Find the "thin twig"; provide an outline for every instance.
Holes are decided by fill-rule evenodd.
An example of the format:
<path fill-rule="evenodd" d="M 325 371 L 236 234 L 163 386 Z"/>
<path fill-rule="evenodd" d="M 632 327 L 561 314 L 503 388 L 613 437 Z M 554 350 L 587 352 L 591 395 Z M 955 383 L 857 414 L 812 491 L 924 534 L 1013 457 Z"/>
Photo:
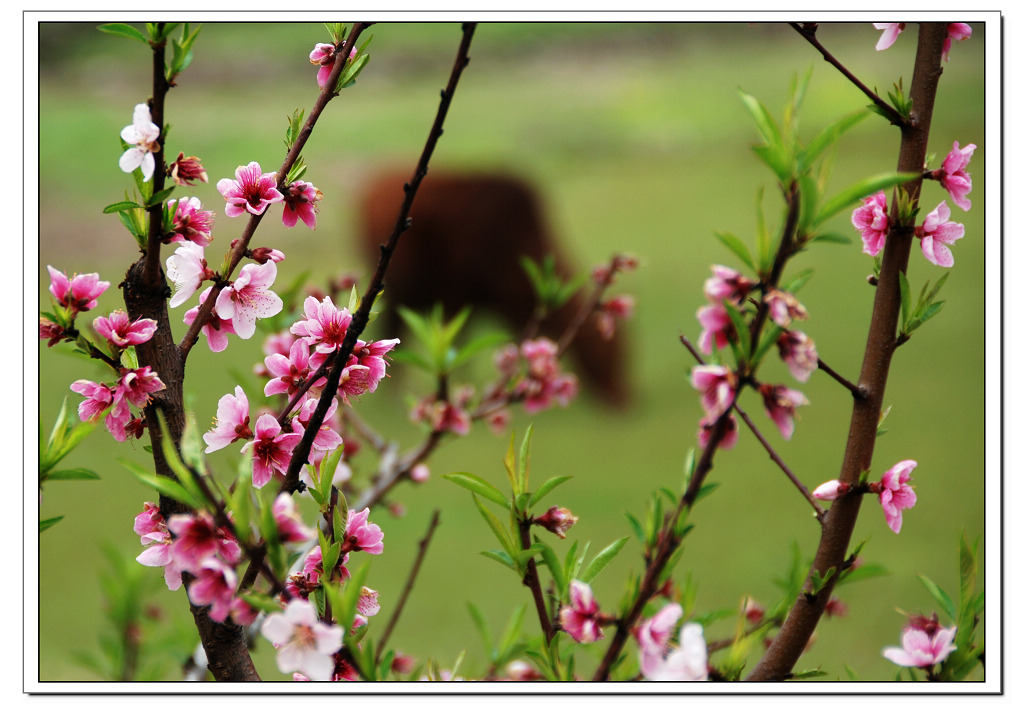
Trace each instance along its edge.
<path fill-rule="evenodd" d="M 834 370 L 818 357 L 817 366 L 848 390 L 849 390 L 855 399 L 865 399 L 865 392 L 858 386 L 849 381 Z"/>
<path fill-rule="evenodd" d="M 385 651 L 385 646 L 400 617 L 417 577 L 424 560 L 428 548 L 439 522 L 440 512 L 434 509 L 427 531 L 419 543 L 417 555 L 392 614 L 377 644 L 376 649 L 378 656 L 378 664 Z"/>

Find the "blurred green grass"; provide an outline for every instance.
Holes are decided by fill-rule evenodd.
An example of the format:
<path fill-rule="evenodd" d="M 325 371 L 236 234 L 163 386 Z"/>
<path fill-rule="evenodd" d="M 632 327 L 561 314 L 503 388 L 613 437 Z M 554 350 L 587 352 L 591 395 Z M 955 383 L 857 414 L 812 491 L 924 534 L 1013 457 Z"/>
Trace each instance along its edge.
<path fill-rule="evenodd" d="M 742 87 L 780 115 L 793 75 L 814 68 L 801 122 L 804 138 L 866 102 L 794 32 L 781 25 L 639 24 L 481 24 L 432 167 L 501 168 L 522 174 L 540 186 L 554 227 L 584 268 L 622 250 L 639 255 L 643 267 L 619 286 L 637 297 L 636 318 L 629 325 L 636 402 L 627 413 L 608 412 L 584 395 L 572 408 L 514 420 L 517 435 L 534 423 L 534 475 L 575 474 L 553 497 L 582 518 L 569 536 L 591 544 L 591 554 L 629 531 L 622 511 L 642 515 L 649 494 L 661 485 L 679 489 L 684 455 L 693 444 L 700 404 L 687 379 L 692 360 L 677 338 L 700 332 L 695 317 L 709 265 L 733 261 L 712 233 L 727 230 L 750 240 L 755 226 L 755 191 L 765 186 L 769 221 L 777 208 L 770 175 L 748 150 L 757 137 L 736 93 Z M 864 679 L 890 679 L 897 669 L 879 656 L 881 647 L 897 643 L 903 617 L 893 609 L 930 612 L 934 607 L 915 574 L 922 572 L 953 593 L 959 533 L 972 539 L 983 529 L 984 99 L 982 92 L 984 27 L 955 47 L 942 79 L 930 144 L 939 162 L 954 140 L 980 145 L 972 164 L 974 209 L 952 217 L 965 224 L 942 313 L 896 353 L 886 402 L 894 407 L 875 453 L 875 471 L 912 457 L 919 500 L 898 536 L 889 532 L 876 505 L 865 503 L 854 541 L 869 539 L 865 558 L 883 563 L 892 574 L 843 589 L 851 614 L 821 623 L 818 641 L 799 664 L 845 678 L 844 664 Z M 115 285 L 137 253 L 116 219 L 99 211 L 122 196 L 130 181 L 117 169 L 118 133 L 150 90 L 143 46 L 83 28 L 44 23 L 40 30 L 40 193 L 63 200 L 45 202 L 39 221 L 40 307 L 49 306 L 45 265 L 76 272 L 98 271 Z M 353 196 L 360 180 L 383 166 L 414 166 L 460 37 L 455 23 L 375 25 L 370 64 L 356 85 L 330 105 L 305 152 L 312 181 L 325 192 L 316 232 L 263 222 L 256 243 L 283 249 L 282 282 L 310 269 L 313 283 L 352 269 L 369 275 L 353 248 Z M 194 62 L 168 100 L 169 151 L 201 156 L 212 181 L 189 192 L 216 208 L 215 181 L 251 159 L 275 168 L 283 155 L 285 116 L 313 102 L 317 87 L 305 56 L 326 34 L 321 25 L 216 23 L 203 27 Z M 476 603 L 499 633 L 512 608 L 528 598 L 511 573 L 478 555 L 491 539 L 466 492 L 438 478 L 395 493 L 409 513 L 401 519 L 376 509 L 389 548 L 374 560 L 369 583 L 380 591 L 385 619 L 399 592 L 432 508 L 441 509 L 442 522 L 392 646 L 449 667 L 463 648 L 475 663 L 483 654 L 464 604 Z M 150 494 L 114 458 L 148 461 L 140 443 L 116 445 L 99 429 L 67 461 L 101 471 L 104 481 L 47 487 L 40 514 L 66 518 L 40 539 L 40 676 L 44 681 L 93 679 L 72 653 L 95 650 L 99 631 L 101 541 L 131 553 L 140 548 L 130 522 Z M 699 585 L 698 610 L 737 607 L 745 595 L 771 602 L 795 542 L 809 556 L 818 536 L 810 510 L 747 433 L 734 451 L 720 454 L 712 478 L 721 487 L 696 509 L 677 578 L 690 573 Z M 854 239 L 849 246 L 824 245 L 794 260 L 792 271 L 813 266 L 816 274 L 799 295 L 812 316 L 805 326 L 826 362 L 853 379 L 859 368 L 873 293 L 863 279 L 872 269 L 847 218 L 840 215 L 831 226 Z M 835 476 L 842 458 L 851 400 L 819 373 L 802 389 L 810 399 L 791 443 L 782 443 L 755 400 L 744 405 L 796 474 L 811 487 Z M 818 36 L 867 83 L 882 90 L 912 70 L 915 33 L 909 31 L 887 52 L 873 51 L 878 32 L 866 24 L 824 26 Z M 211 421 L 218 400 L 263 357 L 255 341 L 235 341 L 218 357 L 201 348 L 189 358 L 186 392 L 201 427 Z M 835 162 L 833 189 L 894 167 L 899 133 L 874 117 L 848 133 Z M 471 471 L 502 485 L 505 441 L 477 426 L 469 437 L 445 444 L 431 462 L 432 472 Z M 48 430 L 74 379 L 99 379 L 103 371 L 56 350 L 40 352 L 40 418 Z M 392 380 L 358 406 L 372 422 L 409 445 L 417 433 L 405 420 L 404 395 L 423 383 L 396 364 Z M 602 606 L 614 608 L 624 576 L 641 568 L 639 547 L 632 543 L 593 586 Z M 162 592 L 158 600 L 168 621 L 189 621 L 183 594 Z M 909 274 L 914 287 L 943 273 L 914 253 Z M 279 678 L 266 642 L 255 654 L 264 678 Z M 237 225 L 219 214 L 214 247 L 225 247 Z M 946 197 L 931 183 L 923 193 L 926 210 Z M 98 312 L 123 305 L 114 288 L 102 297 Z M 790 380 L 783 367 L 768 365 L 765 379 Z M 731 623 L 710 627 L 709 639 L 729 636 Z M 215 469 L 230 470 L 223 452 L 210 461 Z"/>

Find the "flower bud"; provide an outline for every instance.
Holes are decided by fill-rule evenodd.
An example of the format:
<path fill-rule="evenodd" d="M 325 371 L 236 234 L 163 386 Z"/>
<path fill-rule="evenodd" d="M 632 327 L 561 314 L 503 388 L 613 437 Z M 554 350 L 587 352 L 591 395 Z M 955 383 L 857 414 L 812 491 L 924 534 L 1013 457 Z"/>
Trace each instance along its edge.
<path fill-rule="evenodd" d="M 849 490 L 849 485 L 839 480 L 834 479 L 822 484 L 815 489 L 812 493 L 814 497 L 820 500 L 830 501 L 846 494 Z"/>
<path fill-rule="evenodd" d="M 566 531 L 578 522 L 578 517 L 572 514 L 569 509 L 555 506 L 550 508 L 546 513 L 539 517 L 533 519 L 533 523 L 542 527 L 564 539 Z"/>
<path fill-rule="evenodd" d="M 180 186 L 188 185 L 192 186 L 194 181 L 200 181 L 204 183 L 208 183 L 208 176 L 204 168 L 197 157 L 193 156 L 185 157 L 183 153 L 179 153 L 178 158 L 173 162 L 169 168 L 169 174 L 174 182 Z"/>

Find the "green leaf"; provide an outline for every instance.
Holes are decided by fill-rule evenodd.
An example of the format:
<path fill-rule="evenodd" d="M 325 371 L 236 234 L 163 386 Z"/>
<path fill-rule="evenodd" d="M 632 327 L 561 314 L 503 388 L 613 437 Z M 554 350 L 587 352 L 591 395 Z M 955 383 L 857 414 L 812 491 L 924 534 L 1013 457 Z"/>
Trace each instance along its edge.
<path fill-rule="evenodd" d="M 750 113 L 759 132 L 768 147 L 776 150 L 782 148 L 783 143 L 782 136 L 773 118 L 761 102 L 747 93 L 740 91 L 740 98 Z"/>
<path fill-rule="evenodd" d="M 121 353 L 120 358 L 120 362 L 123 367 L 130 370 L 134 370 L 139 368 L 139 364 L 137 354 L 134 346 L 127 346 Z"/>
<path fill-rule="evenodd" d="M 71 469 L 54 471 L 48 473 L 46 477 L 47 481 L 74 480 L 99 480 L 101 477 L 95 472 L 91 470 L 83 468 L 73 468 Z"/>
<path fill-rule="evenodd" d="M 802 167 L 808 167 L 827 149 L 834 145 L 842 135 L 869 115 L 867 110 L 860 111 L 847 115 L 837 120 L 828 126 L 811 141 L 799 157 Z"/>
<path fill-rule="evenodd" d="M 561 475 L 552 477 L 546 480 L 532 496 L 529 501 L 529 506 L 532 507 L 534 506 L 549 493 L 564 482 L 572 478 L 572 475 Z"/>
<path fill-rule="evenodd" d="M 494 533 L 503 549 L 510 555 L 514 555 L 518 553 L 516 546 L 507 530 L 498 518 L 474 495 L 473 499 L 485 521 Z"/>
<path fill-rule="evenodd" d="M 824 204 L 821 208 L 814 222 L 814 227 L 818 227 L 835 215 L 854 205 L 864 198 L 883 190 L 917 179 L 921 175 L 914 173 L 907 173 L 891 172 L 864 179 L 854 184 L 838 194 Z"/>
<path fill-rule="evenodd" d="M 144 207 L 133 201 L 126 200 L 111 204 L 105 207 L 102 212 L 105 214 L 117 213 L 131 209 L 139 209 Z"/>
<path fill-rule="evenodd" d="M 907 333 L 911 315 L 911 292 L 909 282 L 904 272 L 900 270 L 899 278 L 901 309 L 901 321 L 903 333 Z"/>
<path fill-rule="evenodd" d="M 179 483 L 171 479 L 157 475 L 146 468 L 119 457 L 118 462 L 134 474 L 139 481 L 164 495 L 195 508 L 202 508 L 204 504 L 203 500 L 196 498 Z"/>
<path fill-rule="evenodd" d="M 581 576 L 581 580 L 587 583 L 591 583 L 594 579 L 622 549 L 628 541 L 630 537 L 623 537 L 611 543 L 611 544 L 594 557 Z"/>
<path fill-rule="evenodd" d="M 63 516 L 58 516 L 47 519 L 39 520 L 39 534 L 46 530 L 53 526 L 64 518 Z"/>
<path fill-rule="evenodd" d="M 742 261 L 753 270 L 758 270 L 748 249 L 738 237 L 731 233 L 715 232 L 716 237 L 731 251 Z"/>
<path fill-rule="evenodd" d="M 837 232 L 826 232 L 813 236 L 812 242 L 832 243 L 841 244 L 849 244 L 853 241 L 847 236 Z"/>
<path fill-rule="evenodd" d="M 492 639 L 488 625 L 483 615 L 477 607 L 471 603 L 467 603 L 467 607 L 473 620 L 480 635 L 489 659 L 493 662 L 496 658 L 497 653 L 494 648 Z"/>
<path fill-rule="evenodd" d="M 485 480 L 478 476 L 470 473 L 453 473 L 451 474 L 440 475 L 445 479 L 455 484 L 471 491 L 507 509 L 511 509 L 511 504 L 507 498 L 496 488 Z"/>
<path fill-rule="evenodd" d="M 520 604 L 515 608 L 511 617 L 504 631 L 498 646 L 497 655 L 497 660 L 502 661 L 507 660 L 513 653 L 520 636 L 523 621 L 526 610 L 525 604 Z"/>
<path fill-rule="evenodd" d="M 102 32 L 113 35 L 137 40 L 148 45 L 150 40 L 138 29 L 130 25 L 122 23 L 111 23 L 99 26 L 98 29 Z"/>
<path fill-rule="evenodd" d="M 530 471 L 530 453 L 531 449 L 533 425 L 531 423 L 527 428 L 520 448 L 517 475 L 517 485 L 516 494 L 520 494 L 528 491 Z"/>
<path fill-rule="evenodd" d="M 500 332 L 496 332 L 479 336 L 471 340 L 464 346 L 456 351 L 454 358 L 450 362 L 449 368 L 453 369 L 464 364 L 481 352 L 501 345 L 509 341 L 508 335 Z"/>
<path fill-rule="evenodd" d="M 488 550 L 479 553 L 484 556 L 490 558 L 518 573 L 520 573 L 515 562 L 506 552 L 498 550 Z"/>
<path fill-rule="evenodd" d="M 566 594 L 566 589 L 567 583 L 563 568 L 552 548 L 537 538 L 536 543 L 540 548 L 539 550 L 544 564 L 548 569 L 555 583 L 556 591 L 560 601 Z"/>
<path fill-rule="evenodd" d="M 938 602 L 940 607 L 947 616 L 952 620 L 956 621 L 956 609 L 950 596 L 929 578 L 922 574 L 918 574 L 918 578 L 933 597 Z"/>

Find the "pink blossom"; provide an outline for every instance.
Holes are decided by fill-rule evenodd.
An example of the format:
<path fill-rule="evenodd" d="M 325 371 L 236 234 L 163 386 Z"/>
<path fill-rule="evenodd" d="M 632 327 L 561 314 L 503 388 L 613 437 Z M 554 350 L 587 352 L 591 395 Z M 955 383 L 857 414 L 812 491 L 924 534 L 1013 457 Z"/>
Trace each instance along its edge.
<path fill-rule="evenodd" d="M 552 401 L 557 401 L 564 407 L 575 397 L 578 390 L 578 381 L 574 374 L 562 373 L 558 360 L 558 346 L 546 337 L 533 340 L 524 340 L 520 348 L 520 353 L 527 363 L 527 375 L 518 383 L 514 393 L 524 399 L 524 409 L 530 414 L 549 407 Z"/>
<path fill-rule="evenodd" d="M 380 380 L 386 376 L 386 369 L 388 365 L 385 356 L 399 344 L 399 339 L 389 339 L 366 343 L 358 339 L 353 349 L 349 364 L 357 363 L 369 369 L 369 386 L 366 391 L 371 393 L 375 391 Z"/>
<path fill-rule="evenodd" d="M 591 588 L 588 584 L 574 579 L 570 584 L 569 603 L 560 610 L 559 621 L 563 629 L 575 640 L 580 643 L 590 643 L 602 639 L 604 635 L 601 625 L 602 617 L 597 603 L 594 599 Z"/>
<path fill-rule="evenodd" d="M 941 628 L 937 617 L 933 614 L 931 619 L 921 616 L 913 617 L 902 633 L 902 648 L 888 647 L 883 650 L 883 656 L 899 666 L 929 668 L 944 661 L 957 647 L 954 643 L 957 627 Z"/>
<path fill-rule="evenodd" d="M 250 257 L 259 264 L 263 264 L 269 261 L 276 263 L 282 262 L 286 257 L 284 253 L 278 250 L 267 247 L 258 247 L 250 251 Z"/>
<path fill-rule="evenodd" d="M 716 420 L 730 408 L 733 402 L 737 386 L 737 379 L 735 375 L 727 366 L 717 365 L 700 365 L 693 368 L 691 372 L 691 383 L 693 387 L 703 393 L 702 403 L 708 420 Z"/>
<path fill-rule="evenodd" d="M 376 590 L 363 586 L 357 601 L 356 609 L 359 614 L 367 618 L 375 615 L 379 612 L 380 608 L 378 601 L 378 593 Z"/>
<path fill-rule="evenodd" d="M 718 444 L 718 448 L 725 450 L 733 449 L 738 440 L 738 425 L 734 416 L 730 413 L 727 417 L 725 432 L 722 438 Z M 710 442 L 711 434 L 715 424 L 719 418 L 713 418 L 705 417 L 700 420 L 698 434 L 698 443 L 701 449 L 707 449 Z"/>
<path fill-rule="evenodd" d="M 947 29 L 947 35 L 944 41 L 943 46 L 942 57 L 944 61 L 948 61 L 951 48 L 953 41 L 962 41 L 971 37 L 972 29 L 968 24 L 962 23 L 949 23 Z"/>
<path fill-rule="evenodd" d="M 229 614 L 233 622 L 242 626 L 248 626 L 253 624 L 261 613 L 240 597 L 236 597 L 232 600 Z"/>
<path fill-rule="evenodd" d="M 460 435 L 467 435 L 471 428 L 471 420 L 469 414 L 462 408 L 447 401 L 441 400 L 436 401 L 431 398 L 426 398 L 413 407 L 409 415 L 411 420 L 416 423 L 426 421 L 434 432 L 450 432 Z"/>
<path fill-rule="evenodd" d="M 977 145 L 970 144 L 961 149 L 958 141 L 954 141 L 953 147 L 945 159 L 941 169 L 938 173 L 941 185 L 949 192 L 954 204 L 966 211 L 970 209 L 972 204 L 966 196 L 972 189 L 972 182 L 971 175 L 965 171 L 972 157 Z"/>
<path fill-rule="evenodd" d="M 885 240 L 888 230 L 887 200 L 883 190 L 873 195 L 862 199 L 864 205 L 854 210 L 851 219 L 853 225 L 862 236 L 863 252 L 874 257 L 884 248 Z"/>
<path fill-rule="evenodd" d="M 329 296 L 324 298 L 322 302 L 313 297 L 306 298 L 304 305 L 305 314 L 303 319 L 296 322 L 291 328 L 292 333 L 298 336 L 307 338 L 311 345 L 315 343 L 317 352 L 326 353 L 334 352 L 343 342 L 348 328 L 351 323 L 352 317 L 347 308 L 336 308 Z"/>
<path fill-rule="evenodd" d="M 174 212 L 173 223 L 169 230 L 173 235 L 167 240 L 171 242 L 190 241 L 204 247 L 210 244 L 214 212 L 202 209 L 200 200 L 196 197 L 184 197 L 180 200 L 172 199 L 167 202 L 169 207 L 174 206 Z"/>
<path fill-rule="evenodd" d="M 342 371 L 339 382 L 338 393 L 346 404 L 350 404 L 348 398 L 351 396 L 358 396 L 368 392 L 371 385 L 371 372 L 368 367 L 356 364 L 349 364 Z"/>
<path fill-rule="evenodd" d="M 965 229 L 962 224 L 949 221 L 950 211 L 944 200 L 931 212 L 926 216 L 923 224 L 915 229 L 915 235 L 921 240 L 921 249 L 926 259 L 936 265 L 943 267 L 950 267 L 955 263 L 949 247 L 953 245 L 964 236 Z"/>
<path fill-rule="evenodd" d="M 166 261 L 167 271 L 167 276 L 175 285 L 175 293 L 169 302 L 170 307 L 177 307 L 187 301 L 206 279 L 214 277 L 214 273 L 208 269 L 205 257 L 203 245 L 197 243 L 185 242 L 176 249 L 173 255 L 169 256 Z"/>
<path fill-rule="evenodd" d="M 428 466 L 422 462 L 416 464 L 410 471 L 409 475 L 411 480 L 417 483 L 424 483 L 430 478 L 430 470 Z"/>
<path fill-rule="evenodd" d="M 296 181 L 286 188 L 284 195 L 284 206 L 282 218 L 284 226 L 291 228 L 295 225 L 300 218 L 310 229 L 315 229 L 317 208 L 316 203 L 322 199 L 322 192 L 309 182 L 301 181 Z"/>
<path fill-rule="evenodd" d="M 596 320 L 599 333 L 604 340 L 609 340 L 614 336 L 616 320 L 627 320 L 632 317 L 636 299 L 629 295 L 621 294 L 601 303 L 596 312 Z"/>
<path fill-rule="evenodd" d="M 224 395 L 219 399 L 215 425 L 211 430 L 205 433 L 203 438 L 207 445 L 205 452 L 209 453 L 221 449 L 239 439 L 247 439 L 253 437 L 253 433 L 249 426 L 250 417 L 248 399 L 240 385 L 235 387 L 234 395 Z"/>
<path fill-rule="evenodd" d="M 256 420 L 255 439 L 243 445 L 242 452 L 253 450 L 253 466 L 252 477 L 254 486 L 260 488 L 269 482 L 274 475 L 286 473 L 294 449 L 301 440 L 301 435 L 292 433 L 282 433 L 280 425 L 272 415 L 263 414 Z"/>
<path fill-rule="evenodd" d="M 879 30 L 883 30 L 883 33 L 876 45 L 876 50 L 881 51 L 887 49 L 892 46 L 901 32 L 905 29 L 906 23 L 873 23 L 875 28 Z"/>
<path fill-rule="evenodd" d="M 109 317 L 99 316 L 93 322 L 93 326 L 99 334 L 116 346 L 120 348 L 144 343 L 151 339 L 157 328 L 156 320 L 149 319 L 140 319 L 132 322 L 123 310 L 115 310 Z"/>
<path fill-rule="evenodd" d="M 788 328 L 792 320 L 804 320 L 808 318 L 808 313 L 802 304 L 791 293 L 773 288 L 764 296 L 764 302 L 768 307 L 772 321 L 781 327 Z"/>
<path fill-rule="evenodd" d="M 728 313 L 721 303 L 716 303 L 702 307 L 697 310 L 697 317 L 703 329 L 698 340 L 698 347 L 705 354 L 712 354 L 715 349 L 721 350 L 729 345 L 729 338 L 735 335 L 735 329 Z"/>
<path fill-rule="evenodd" d="M 68 336 L 65 328 L 61 325 L 44 317 L 40 317 L 39 322 L 39 338 L 42 340 L 47 340 L 47 347 L 51 347 L 64 339 Z"/>
<path fill-rule="evenodd" d="M 368 521 L 369 507 L 359 512 L 350 510 L 346 528 L 346 537 L 342 547 L 343 552 L 358 551 L 363 551 L 369 554 L 381 554 L 383 550 L 383 534 L 381 528 L 377 525 Z"/>
<path fill-rule="evenodd" d="M 341 446 L 343 442 L 341 437 L 331 426 L 330 421 L 335 414 L 338 406 L 337 400 L 333 398 L 323 421 L 314 438 L 312 448 L 321 452 L 328 452 Z M 292 430 L 297 434 L 303 434 L 318 405 L 319 400 L 315 398 L 310 398 L 305 401 L 297 414 L 292 420 Z"/>
<path fill-rule="evenodd" d="M 237 564 L 241 558 L 241 549 L 238 543 L 228 531 L 216 525 L 212 516 L 204 511 L 196 514 L 174 514 L 167 519 L 167 528 L 176 537 L 172 549 L 175 561 L 186 570 L 195 572 L 208 559 L 216 557 L 229 564 Z"/>
<path fill-rule="evenodd" d="M 187 589 L 190 601 L 196 605 L 210 605 L 209 615 L 212 620 L 222 623 L 229 615 L 234 602 L 234 594 L 237 583 L 237 577 L 234 570 L 219 560 L 214 558 L 205 559 L 200 565 L 194 579 Z"/>
<path fill-rule="evenodd" d="M 664 658 L 669 646 L 669 638 L 678 621 L 683 615 L 683 607 L 677 603 L 669 603 L 661 609 L 652 617 L 642 622 L 636 630 L 636 636 L 639 647 L 639 655 L 642 672 L 652 671 L 658 668 Z"/>
<path fill-rule="evenodd" d="M 88 398 L 78 406 L 78 417 L 84 422 L 98 418 L 106 408 L 112 404 L 114 397 L 114 392 L 108 385 L 85 380 L 78 380 L 71 384 L 70 390 Z"/>
<path fill-rule="evenodd" d="M 148 366 L 129 370 L 121 367 L 121 377 L 117 384 L 114 397 L 115 404 L 123 398 L 136 407 L 144 407 L 149 401 L 149 394 L 165 389 L 166 386 L 155 372 Z"/>
<path fill-rule="evenodd" d="M 157 505 L 152 502 L 145 502 L 143 511 L 138 514 L 134 521 L 133 529 L 141 538 L 141 543 L 146 544 L 155 541 L 160 541 L 162 534 L 168 533 L 165 520 Z"/>
<path fill-rule="evenodd" d="M 553 533 L 563 540 L 565 537 L 566 531 L 578 522 L 578 517 L 573 514 L 569 509 L 562 507 L 554 506 L 542 515 L 533 519 L 533 523 Z"/>
<path fill-rule="evenodd" d="M 818 367 L 818 356 L 814 342 L 804 333 L 800 331 L 787 331 L 780 336 L 777 344 L 780 356 L 786 364 L 794 378 L 803 383 L 807 382 L 811 374 Z"/>
<path fill-rule="evenodd" d="M 322 88 L 326 88 L 334 64 L 337 51 L 346 47 L 344 41 L 337 49 L 333 44 L 325 43 L 319 43 L 315 45 L 314 49 L 309 56 L 310 64 L 319 65 L 317 77 L 318 85 Z M 350 59 L 355 57 L 359 48 L 353 48 L 349 55 Z"/>
<path fill-rule="evenodd" d="M 694 622 L 682 625 L 679 635 L 679 647 L 670 651 L 664 659 L 641 659 L 641 672 L 648 681 L 704 681 L 708 679 L 707 648 L 703 635 L 702 627 Z"/>
<path fill-rule="evenodd" d="M 881 481 L 870 485 L 872 491 L 878 494 L 880 503 L 883 509 L 887 523 L 894 533 L 899 533 L 902 525 L 902 511 L 914 506 L 916 502 L 916 493 L 907 483 L 911 478 L 911 473 L 918 463 L 913 460 L 903 460 L 884 473 Z"/>
<path fill-rule="evenodd" d="M 291 395 L 295 393 L 299 387 L 318 366 L 311 363 L 308 343 L 304 340 L 296 340 L 291 346 L 287 356 L 278 353 L 274 353 L 267 356 L 264 361 L 268 374 L 273 376 L 264 387 L 264 394 L 268 396 L 285 393 Z M 316 381 L 309 391 L 314 395 L 318 395 L 320 390 L 326 382 L 326 376 Z"/>
<path fill-rule="evenodd" d="M 235 180 L 225 178 L 218 181 L 217 188 L 226 200 L 225 214 L 229 217 L 237 217 L 247 211 L 254 215 L 261 215 L 270 204 L 284 201 L 284 197 L 276 187 L 276 173 L 261 173 L 260 164 L 254 161 L 245 166 L 236 167 Z"/>
<path fill-rule="evenodd" d="M 765 408 L 769 416 L 776 424 L 783 438 L 789 440 L 792 436 L 794 429 L 794 419 L 796 415 L 796 408 L 810 403 L 807 398 L 800 392 L 782 385 L 775 385 L 763 384 L 759 387 L 759 391 L 762 396 Z"/>
<path fill-rule="evenodd" d="M 236 334 L 232 320 L 221 317 L 214 306 L 200 331 L 206 336 L 211 352 L 220 352 L 227 348 L 229 334 Z M 192 325 L 199 313 L 200 306 L 196 306 L 186 311 L 183 317 L 183 322 L 188 325 Z M 200 295 L 200 305 L 205 303 L 212 289 L 208 288 Z"/>
<path fill-rule="evenodd" d="M 272 511 L 275 521 L 279 538 L 282 543 L 303 542 L 315 538 L 316 534 L 315 530 L 305 525 L 291 495 L 286 492 L 282 492 L 278 495 L 273 504 Z"/>
<path fill-rule="evenodd" d="M 327 625 L 319 621 L 315 607 L 306 600 L 294 599 L 287 604 L 283 613 L 273 613 L 266 618 L 261 629 L 262 634 L 278 649 L 276 660 L 279 670 L 285 673 L 299 671 L 311 680 L 329 681 L 334 673 L 335 667 L 334 655 L 341 647 L 343 639 L 342 629 L 336 625 Z"/>
<path fill-rule="evenodd" d="M 248 264 L 242 268 L 237 279 L 229 286 L 221 290 L 216 301 L 216 308 L 219 315 L 232 321 L 232 325 L 237 335 L 243 339 L 250 339 L 255 331 L 255 319 L 272 317 L 283 309 L 283 302 L 277 294 L 270 290 L 277 276 L 277 267 L 273 261 L 262 265 L 256 264 Z"/>
<path fill-rule="evenodd" d="M 137 562 L 145 566 L 154 567 L 163 567 L 165 582 L 169 590 L 176 591 L 181 587 L 183 568 L 174 560 L 172 550 L 173 542 L 169 532 L 162 533 L 153 532 L 154 538 L 136 559 Z"/>
<path fill-rule="evenodd" d="M 155 169 L 155 160 L 154 153 L 160 149 L 158 141 L 160 134 L 160 128 L 152 122 L 150 110 L 147 104 L 141 103 L 135 106 L 133 114 L 133 123 L 123 128 L 120 135 L 127 144 L 131 145 L 120 158 L 119 163 L 121 170 L 127 173 L 132 173 L 136 168 L 141 168 L 144 181 L 149 182 Z"/>
<path fill-rule="evenodd" d="M 111 284 L 106 281 L 100 281 L 98 273 L 80 274 L 74 274 L 70 280 L 64 273 L 48 265 L 47 268 L 51 278 L 49 289 L 51 293 L 62 307 L 69 308 L 75 313 L 92 309 L 96 307 L 98 298 Z"/>
<path fill-rule="evenodd" d="M 747 278 L 737 271 L 729 267 L 721 265 L 711 265 L 712 277 L 706 280 L 704 284 L 704 292 L 708 300 L 717 303 L 728 301 L 738 305 L 742 304 L 757 282 Z"/>
<path fill-rule="evenodd" d="M 832 479 L 818 486 L 812 493 L 815 498 L 824 501 L 832 501 L 846 494 L 849 490 L 849 485 L 837 479 Z"/>
<path fill-rule="evenodd" d="M 185 157 L 181 151 L 177 158 L 171 165 L 168 172 L 175 184 L 179 186 L 192 186 L 196 180 L 206 183 L 208 182 L 208 176 L 204 168 L 197 157 L 193 156 Z"/>

